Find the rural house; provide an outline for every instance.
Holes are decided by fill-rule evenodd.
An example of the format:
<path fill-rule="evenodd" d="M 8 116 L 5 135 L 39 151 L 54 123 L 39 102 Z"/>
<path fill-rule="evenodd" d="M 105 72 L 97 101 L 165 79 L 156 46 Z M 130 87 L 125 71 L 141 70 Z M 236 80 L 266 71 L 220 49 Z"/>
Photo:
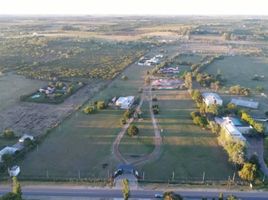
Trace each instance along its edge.
<path fill-rule="evenodd" d="M 122 109 L 129 109 L 132 105 L 134 102 L 135 97 L 133 96 L 128 96 L 126 97 L 119 97 L 116 102 L 115 105 L 120 107 Z"/>
<path fill-rule="evenodd" d="M 219 95 L 215 93 L 205 92 L 206 93 L 202 93 L 203 99 L 203 100 L 207 106 L 212 105 L 214 104 L 219 105 L 221 106 L 223 103 L 223 101 Z"/>

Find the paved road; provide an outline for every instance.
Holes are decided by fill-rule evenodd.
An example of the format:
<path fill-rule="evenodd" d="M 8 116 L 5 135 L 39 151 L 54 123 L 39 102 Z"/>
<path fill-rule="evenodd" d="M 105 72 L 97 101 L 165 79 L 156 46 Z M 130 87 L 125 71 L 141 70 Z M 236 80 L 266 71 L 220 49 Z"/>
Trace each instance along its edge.
<path fill-rule="evenodd" d="M 23 188 L 23 192 L 24 196 L 31 197 L 41 196 L 50 197 L 88 197 L 89 199 L 94 197 L 111 198 L 122 198 L 122 194 L 121 190 L 107 189 L 87 189 L 86 187 L 82 188 L 60 187 L 57 188 L 57 186 L 49 188 L 50 187 L 37 187 L 31 186 L 33 187 L 27 187 Z M 213 198 L 218 197 L 219 192 L 223 192 L 224 196 L 232 194 L 244 200 L 268 200 L 268 192 L 260 192 L 256 191 L 244 192 L 237 192 L 215 191 L 211 191 L 191 190 L 185 190 L 181 189 L 175 192 L 181 194 L 184 198 L 189 199 L 201 199 L 202 197 Z M 131 190 L 131 198 L 141 198 L 154 199 L 154 194 L 159 193 L 161 194 L 164 191 L 148 190 Z M 9 191 L 9 189 L 5 187 L 6 188 L 0 187 L 0 195 L 1 195 Z"/>

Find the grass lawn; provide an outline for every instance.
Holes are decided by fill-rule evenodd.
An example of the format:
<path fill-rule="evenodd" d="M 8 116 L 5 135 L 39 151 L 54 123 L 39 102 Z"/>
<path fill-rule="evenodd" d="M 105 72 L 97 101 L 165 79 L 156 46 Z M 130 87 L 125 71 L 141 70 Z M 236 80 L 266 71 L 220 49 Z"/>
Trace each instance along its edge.
<path fill-rule="evenodd" d="M 213 134 L 206 130 L 201 129 L 193 124 L 190 115 L 191 111 L 195 110 L 193 101 L 190 98 L 187 92 L 169 91 L 161 90 L 163 91 L 154 91 L 159 100 L 158 102 L 160 110 L 160 114 L 157 116 L 160 128 L 164 130 L 162 134 L 163 138 L 162 154 L 159 160 L 145 165 L 140 168 L 140 170 L 145 171 L 145 179 L 162 180 L 167 180 L 171 178 L 174 170 L 176 179 L 185 178 L 199 178 L 201 179 L 203 172 L 206 172 L 206 177 L 209 178 L 221 179 L 222 178 L 227 179 L 229 175 L 233 174 L 232 166 L 227 161 L 227 157 L 222 148 L 218 146 L 216 137 Z"/>
<path fill-rule="evenodd" d="M 24 77 L 9 73 L 2 76 L 0 76 L 0 102 L 0 111 L 13 104 L 20 101 L 19 99 L 21 95 L 25 94 L 26 93 L 31 93 L 41 87 L 45 85 L 45 82 L 41 81 L 28 79 L 24 78 Z"/>
<path fill-rule="evenodd" d="M 0 150 L 4 148 L 6 146 L 11 146 L 17 143 L 19 138 L 10 139 L 6 139 L 2 137 L 0 137 Z"/>
<path fill-rule="evenodd" d="M 201 61 L 203 57 L 201 55 L 195 54 L 181 54 L 175 59 L 175 63 L 176 61 L 181 62 L 186 62 L 196 64 L 201 62 L 199 61 Z"/>
<path fill-rule="evenodd" d="M 264 159 L 267 166 L 268 166 L 268 138 L 267 136 L 264 140 Z"/>
<path fill-rule="evenodd" d="M 97 114 L 87 115 L 77 112 L 69 119 L 57 128 L 53 130 L 50 134 L 37 149 L 27 155 L 20 165 L 22 170 L 22 175 L 39 176 L 45 176 L 47 169 L 50 176 L 69 177 L 78 177 L 78 170 L 81 170 L 81 177 L 107 177 L 107 170 L 114 167 L 115 162 L 111 157 L 111 145 L 120 128 L 119 119 L 123 111 L 105 110 L 100 112 Z M 102 165 L 107 163 L 109 165 L 103 170 Z"/>
<path fill-rule="evenodd" d="M 228 86 L 233 85 L 237 85 L 238 84 L 242 86 L 247 87 L 254 89 L 258 86 L 259 86 L 263 87 L 266 91 L 267 93 L 268 89 L 268 76 L 267 78 L 268 70 L 268 58 L 258 57 L 236 56 L 232 56 L 234 57 L 225 57 L 225 58 L 221 60 L 217 60 L 207 67 L 205 71 L 211 74 L 212 74 L 216 75 L 219 70 L 223 76 L 227 81 L 226 85 Z M 258 76 L 265 75 L 264 79 L 260 81 L 256 81 L 252 80 L 255 74 L 260 75 Z"/>
<path fill-rule="evenodd" d="M 152 152 L 154 148 L 154 139 L 153 141 L 154 132 L 149 111 L 149 106 L 147 101 L 145 101 L 141 109 L 143 113 L 143 119 L 142 121 L 138 121 L 133 123 L 134 124 L 139 128 L 139 133 L 137 136 L 131 137 L 127 134 L 125 134 L 120 144 L 119 149 L 122 154 L 126 156 L 140 156 L 146 154 L 148 154 Z"/>

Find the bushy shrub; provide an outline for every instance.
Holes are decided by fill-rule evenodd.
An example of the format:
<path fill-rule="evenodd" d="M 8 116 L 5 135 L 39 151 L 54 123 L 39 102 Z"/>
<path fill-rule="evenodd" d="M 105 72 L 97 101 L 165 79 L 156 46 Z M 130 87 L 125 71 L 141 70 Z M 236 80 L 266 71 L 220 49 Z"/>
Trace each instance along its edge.
<path fill-rule="evenodd" d="M 127 131 L 128 133 L 128 135 L 133 136 L 137 135 L 139 132 L 139 131 L 138 127 L 134 125 L 130 125 L 130 126 Z"/>
<path fill-rule="evenodd" d="M 5 129 L 3 132 L 3 137 L 7 139 L 11 139 L 15 137 L 15 135 L 14 131 L 13 131 L 10 129 Z"/>
<path fill-rule="evenodd" d="M 83 109 L 83 112 L 86 114 L 91 114 L 95 112 L 95 107 L 91 105 L 89 105 L 87 106 Z"/>

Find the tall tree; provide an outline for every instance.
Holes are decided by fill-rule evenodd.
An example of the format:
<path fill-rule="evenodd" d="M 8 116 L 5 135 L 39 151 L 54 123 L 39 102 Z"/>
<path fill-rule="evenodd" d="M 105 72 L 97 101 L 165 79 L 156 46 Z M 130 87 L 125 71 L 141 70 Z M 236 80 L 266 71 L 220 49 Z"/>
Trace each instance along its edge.
<path fill-rule="evenodd" d="M 122 191 L 124 200 L 128 200 L 130 196 L 130 192 L 129 183 L 128 179 L 123 179 L 122 182 L 122 188 L 123 186 Z"/>
<path fill-rule="evenodd" d="M 239 175 L 241 179 L 248 181 L 252 181 L 256 178 L 256 174 L 257 170 L 256 165 L 251 163 L 246 163 L 242 166 L 244 167 L 239 171 Z"/>
<path fill-rule="evenodd" d="M 165 200 L 183 200 L 182 196 L 178 194 L 176 194 L 172 191 L 168 191 L 170 192 L 165 192 L 163 198 Z"/>
<path fill-rule="evenodd" d="M 12 188 L 12 192 L 17 195 L 17 196 L 21 198 L 22 195 L 21 186 L 16 176 L 14 176 L 13 178 L 12 176 L 13 183 Z"/>

